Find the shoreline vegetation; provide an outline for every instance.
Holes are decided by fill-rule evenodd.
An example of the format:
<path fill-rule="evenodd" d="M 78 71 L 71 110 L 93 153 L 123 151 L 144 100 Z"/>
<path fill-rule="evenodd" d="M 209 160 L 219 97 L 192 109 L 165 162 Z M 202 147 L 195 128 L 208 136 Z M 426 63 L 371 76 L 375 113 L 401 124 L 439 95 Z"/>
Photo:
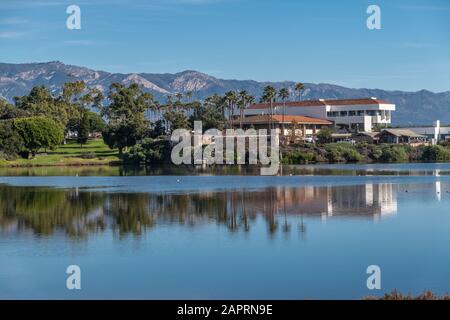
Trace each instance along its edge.
<path fill-rule="evenodd" d="M 311 144 L 299 144 L 288 146 L 284 149 L 282 160 L 282 164 L 305 164 L 328 163 L 361 163 L 365 164 L 372 163 L 399 163 L 446 162 L 450 161 L 450 148 L 448 144 L 428 146 L 418 146 L 414 147 L 407 145 L 371 144 L 365 142 L 356 144 L 352 144 L 343 142 L 345 143 Z"/>
<path fill-rule="evenodd" d="M 58 147 L 54 150 L 50 150 L 37 153 L 34 158 L 29 159 L 19 158 L 11 160 L 0 159 L 0 167 L 7 168 L 34 167 L 51 167 L 56 166 L 60 167 L 69 166 L 117 166 L 122 164 L 122 162 L 118 155 L 118 150 L 114 149 L 111 150 L 101 139 L 93 139 L 88 141 L 85 145 L 81 146 L 75 141 L 69 141 L 64 145 Z"/>
<path fill-rule="evenodd" d="M 419 163 L 450 162 L 450 147 L 441 145 L 412 147 L 407 145 L 381 145 L 362 143 L 353 145 L 345 142 L 341 143 L 313 144 L 309 143 L 297 144 L 281 147 L 282 158 L 281 163 L 285 165 L 326 164 L 347 164 L 396 163 Z M 75 140 L 70 140 L 53 150 L 39 150 L 33 158 L 26 159 L 18 157 L 14 159 L 0 159 L 0 168 L 43 167 L 120 166 L 140 166 L 144 167 L 150 165 L 170 165 L 170 145 L 164 141 L 153 140 L 145 144 L 138 144 L 127 152 L 121 155 L 118 149 L 110 149 L 101 138 L 87 140 L 85 144 L 81 145 Z M 154 150 L 158 151 L 156 156 Z"/>
<path fill-rule="evenodd" d="M 378 297 L 369 296 L 364 298 L 363 300 L 400 300 L 450 300 L 450 294 L 438 295 L 430 291 L 425 291 L 419 295 L 403 294 L 397 291 L 398 290 L 394 290 L 390 293 L 386 293 L 382 296 Z"/>
<path fill-rule="evenodd" d="M 65 83 L 61 93 L 53 94 L 44 86 L 34 87 L 28 95 L 14 98 L 14 105 L 0 98 L 0 167 L 84 166 L 116 166 L 120 165 L 141 166 L 164 165 L 171 164 L 171 153 L 172 145 L 168 138 L 175 129 L 192 129 L 195 121 L 202 121 L 204 131 L 213 128 L 222 130 L 233 127 L 233 114 L 240 110 L 241 128 L 243 110 L 256 99 L 245 91 L 237 92 L 231 91 L 222 96 L 215 94 L 201 102 L 193 99 L 194 92 L 180 93 L 168 96 L 164 103 L 155 100 L 151 94 L 143 91 L 136 83 L 127 86 L 117 83 L 112 84 L 107 96 L 97 89 L 90 88 L 82 81 Z M 450 146 L 447 140 L 440 145 L 410 146 L 412 145 L 338 142 L 332 143 L 333 129 L 326 128 L 317 133 L 317 141 L 280 145 L 281 163 L 288 165 L 324 163 L 394 163 L 417 162 L 443 162 L 450 161 Z M 271 86 L 267 86 L 260 101 L 273 104 L 278 97 L 284 101 L 289 97 L 285 88 L 278 91 Z M 292 141 L 301 141 L 294 131 Z"/>

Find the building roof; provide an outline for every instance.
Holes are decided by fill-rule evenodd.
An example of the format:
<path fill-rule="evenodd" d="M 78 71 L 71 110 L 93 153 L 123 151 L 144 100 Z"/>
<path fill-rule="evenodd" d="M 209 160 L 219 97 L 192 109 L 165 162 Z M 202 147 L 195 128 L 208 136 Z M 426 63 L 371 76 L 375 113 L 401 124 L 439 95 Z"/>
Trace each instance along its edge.
<path fill-rule="evenodd" d="M 432 135 L 435 133 L 436 127 L 411 127 L 407 129 L 409 129 L 419 134 L 428 135 Z M 446 135 L 450 134 L 450 127 L 442 127 L 442 125 L 439 129 L 439 134 L 442 135 Z"/>
<path fill-rule="evenodd" d="M 291 123 L 295 121 L 299 124 L 311 124 L 326 125 L 330 125 L 333 123 L 327 120 L 309 117 L 305 116 L 279 115 L 274 115 L 272 118 L 272 122 L 277 123 Z M 254 116 L 245 117 L 242 122 L 244 124 L 265 124 L 271 121 L 271 115 L 258 115 Z M 239 124 L 240 120 L 238 119 L 233 121 L 233 124 Z"/>
<path fill-rule="evenodd" d="M 356 132 L 356 136 L 365 136 L 369 137 L 374 138 L 378 135 L 378 132 L 371 132 L 361 131 L 357 133 Z"/>
<path fill-rule="evenodd" d="M 350 133 L 333 133 L 332 132 L 331 137 L 335 139 L 344 138 L 349 138 L 353 135 Z"/>
<path fill-rule="evenodd" d="M 301 101 L 291 102 L 285 102 L 286 107 L 310 107 L 319 106 L 336 105 L 334 106 L 341 105 L 367 105 L 388 104 L 392 104 L 386 101 L 374 98 L 363 98 L 359 99 L 338 99 L 332 100 L 328 99 L 312 100 Z M 250 105 L 248 109 L 266 109 L 270 107 L 269 103 L 259 103 Z M 277 102 L 272 105 L 276 107 L 284 106 L 284 102 Z"/>
<path fill-rule="evenodd" d="M 389 128 L 391 129 L 384 129 L 377 135 L 381 135 L 386 132 L 392 135 L 399 137 L 405 136 L 406 137 L 421 137 L 426 138 L 425 136 L 418 134 L 409 129 L 393 129 Z"/>

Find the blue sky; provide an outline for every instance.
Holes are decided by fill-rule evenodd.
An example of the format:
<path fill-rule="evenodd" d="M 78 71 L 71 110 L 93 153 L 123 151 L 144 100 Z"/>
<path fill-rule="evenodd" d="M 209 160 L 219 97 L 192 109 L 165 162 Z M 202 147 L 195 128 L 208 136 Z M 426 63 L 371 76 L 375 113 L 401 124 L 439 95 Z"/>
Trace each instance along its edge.
<path fill-rule="evenodd" d="M 330 83 L 359 88 L 363 87 L 384 89 L 450 91 L 450 0 L 444 0 L 313 0 L 112 0 L 28 0 L 0 0 L 0 62 L 16 63 L 58 60 L 67 63 L 113 72 L 177 72 L 188 69 L 201 71 L 217 77 L 229 79 L 252 79 L 262 81 L 290 80 L 317 83 Z M 382 30 L 368 30 L 366 26 L 367 8 L 371 4 L 380 5 L 382 15 Z M 66 25 L 66 9 L 71 3 L 81 7 L 81 30 L 67 30 Z"/>

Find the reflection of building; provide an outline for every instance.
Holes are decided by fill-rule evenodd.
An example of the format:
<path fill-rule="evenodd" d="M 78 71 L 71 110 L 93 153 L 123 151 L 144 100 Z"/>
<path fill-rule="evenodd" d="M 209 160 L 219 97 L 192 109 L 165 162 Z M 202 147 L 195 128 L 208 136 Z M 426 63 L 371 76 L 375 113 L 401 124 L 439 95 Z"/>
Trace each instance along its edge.
<path fill-rule="evenodd" d="M 255 207 L 258 212 L 269 214 L 268 207 L 274 212 L 285 212 L 290 215 L 315 215 L 324 217 L 339 216 L 352 216 L 359 217 L 370 216 L 377 217 L 396 214 L 397 210 L 397 185 L 389 183 L 371 184 L 351 186 L 325 187 L 278 188 L 273 191 L 267 190 L 261 193 L 255 192 L 245 205 L 248 207 Z M 273 195 L 269 195 L 270 192 L 276 193 Z M 274 201 L 272 205 L 268 202 Z"/>
<path fill-rule="evenodd" d="M 442 197 L 441 188 L 441 180 L 440 182 L 439 180 L 435 182 L 436 197 L 438 201 L 441 201 Z"/>
<path fill-rule="evenodd" d="M 345 186 L 338 188 L 329 188 L 328 209 L 328 215 L 344 214 L 363 215 L 377 215 L 381 216 L 395 214 L 397 211 L 397 206 L 396 195 L 393 184 L 387 183 L 382 184 L 367 184 L 363 186 Z"/>

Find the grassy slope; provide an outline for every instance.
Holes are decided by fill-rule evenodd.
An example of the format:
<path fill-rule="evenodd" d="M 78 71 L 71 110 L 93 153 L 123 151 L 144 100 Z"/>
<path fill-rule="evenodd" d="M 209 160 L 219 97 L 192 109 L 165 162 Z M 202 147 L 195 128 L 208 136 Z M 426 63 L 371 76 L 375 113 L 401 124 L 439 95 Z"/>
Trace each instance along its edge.
<path fill-rule="evenodd" d="M 107 165 L 116 164 L 120 161 L 118 155 L 118 151 L 109 149 L 109 147 L 105 145 L 102 139 L 98 139 L 94 140 L 90 140 L 87 144 L 82 147 L 75 142 L 70 141 L 65 145 L 61 146 L 55 150 L 50 150 L 45 153 L 42 152 L 33 159 L 23 159 L 19 158 L 12 161 L 0 160 L 0 167 L 21 166 L 53 166 L 86 165 Z M 96 157 L 92 159 L 85 159 L 80 156 L 86 153 L 95 153 Z"/>

